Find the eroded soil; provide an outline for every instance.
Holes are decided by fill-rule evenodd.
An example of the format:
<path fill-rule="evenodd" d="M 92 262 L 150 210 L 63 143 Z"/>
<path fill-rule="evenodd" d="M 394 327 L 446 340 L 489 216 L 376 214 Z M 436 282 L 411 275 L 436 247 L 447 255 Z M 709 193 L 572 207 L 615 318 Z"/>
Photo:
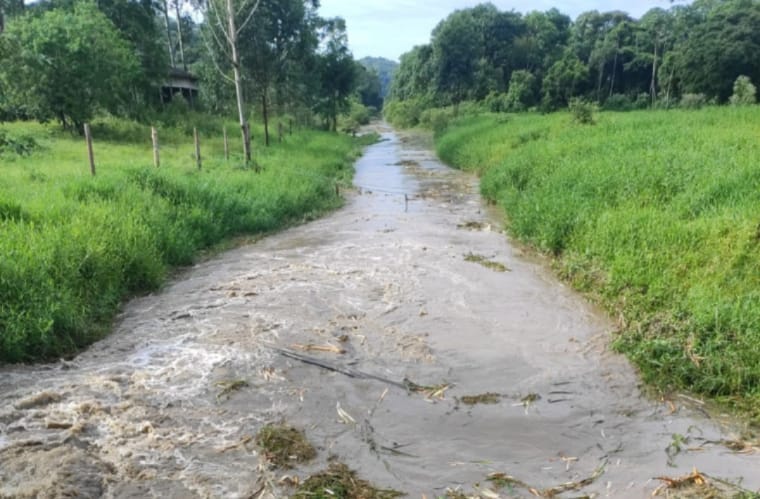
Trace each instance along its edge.
<path fill-rule="evenodd" d="M 655 477 L 677 477 L 699 472 L 753 490 L 760 489 L 760 457 L 751 445 L 739 449 L 724 444 L 741 436 L 684 398 L 653 402 L 642 395 L 629 363 L 606 350 L 611 323 L 506 240 L 499 221 L 479 199 L 476 178 L 446 168 L 435 159 L 426 141 L 385 130 L 383 142 L 369 148 L 357 165 L 356 190 L 343 210 L 325 218 L 224 254 L 187 270 L 158 294 L 133 300 L 126 306 L 113 334 L 72 360 L 49 365 L 0 368 L 0 497 L 287 497 L 294 489 L 289 485 L 327 468 L 330 461 L 344 462 L 364 480 L 417 497 L 440 497 L 449 489 L 486 497 L 520 497 L 567 484 L 567 496 L 647 497 L 665 482 Z M 315 460 L 286 469 L 273 469 L 256 446 L 256 435 L 265 425 L 284 423 L 300 428 L 318 452 Z M 515 479 L 500 491 L 487 476 Z"/>

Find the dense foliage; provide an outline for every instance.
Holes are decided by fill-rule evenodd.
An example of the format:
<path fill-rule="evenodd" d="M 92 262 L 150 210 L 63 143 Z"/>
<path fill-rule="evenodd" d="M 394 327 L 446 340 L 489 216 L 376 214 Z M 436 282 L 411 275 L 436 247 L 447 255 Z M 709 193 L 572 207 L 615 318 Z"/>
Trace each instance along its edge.
<path fill-rule="evenodd" d="M 421 109 L 454 105 L 466 101 L 490 101 L 498 104 L 494 111 L 519 111 L 536 107 L 546 110 L 563 108 L 576 96 L 611 109 L 629 109 L 651 105 L 670 107 L 686 96 L 700 96 L 704 101 L 727 102 L 734 91 L 734 83 L 742 74 L 753 83 L 760 79 L 760 2 L 753 0 L 698 0 L 688 5 L 675 5 L 668 9 L 654 8 L 637 20 L 621 11 L 583 13 L 574 21 L 555 9 L 525 14 L 501 11 L 489 3 L 454 12 L 434 29 L 429 44 L 416 47 L 401 58 L 401 64 L 392 88 L 387 114 L 393 119 L 410 113 L 417 119 Z"/>
<path fill-rule="evenodd" d="M 760 238 L 760 169 L 756 166 L 760 150 L 760 115 L 751 107 L 714 107 L 697 111 L 656 111 L 598 114 L 595 127 L 574 125 L 567 114 L 483 115 L 456 121 L 436 140 L 439 153 L 448 163 L 481 173 L 483 194 L 503 206 L 511 233 L 556 256 L 559 271 L 581 289 L 596 294 L 617 320 L 621 332 L 616 344 L 640 366 L 645 379 L 665 388 L 678 387 L 738 403 L 760 421 Z"/>

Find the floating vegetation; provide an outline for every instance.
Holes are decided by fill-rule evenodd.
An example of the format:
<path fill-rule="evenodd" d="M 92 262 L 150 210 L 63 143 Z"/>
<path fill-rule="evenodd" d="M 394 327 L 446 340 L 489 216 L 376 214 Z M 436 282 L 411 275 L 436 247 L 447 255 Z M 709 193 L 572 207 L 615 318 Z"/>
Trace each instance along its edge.
<path fill-rule="evenodd" d="M 470 262 L 477 263 L 489 269 L 493 270 L 497 272 L 507 272 L 512 270 L 503 264 L 495 261 L 491 260 L 484 256 L 471 253 L 467 253 L 464 258 L 465 261 Z"/>
<path fill-rule="evenodd" d="M 489 393 L 478 394 L 480 395 L 464 396 L 459 399 L 464 404 L 468 405 L 485 404 L 498 404 L 501 400 L 501 395 L 499 394 L 488 392 Z"/>
<path fill-rule="evenodd" d="M 458 224 L 456 228 L 476 231 L 485 230 L 490 228 L 490 224 L 486 224 L 482 222 L 474 221 L 469 221 L 462 224 Z"/>
<path fill-rule="evenodd" d="M 305 434 L 301 431 L 289 426 L 270 424 L 261 429 L 255 440 L 256 444 L 262 449 L 267 460 L 279 468 L 291 468 L 294 463 L 300 463 L 309 461 L 316 456 L 316 450 L 307 440 Z"/>
<path fill-rule="evenodd" d="M 423 394 L 426 399 L 437 399 L 442 400 L 446 391 L 452 387 L 452 385 L 444 383 L 435 385 L 420 385 L 404 377 L 403 383 L 406 389 L 410 392 Z"/>
<path fill-rule="evenodd" d="M 404 496 L 400 491 L 379 489 L 368 482 L 357 478 L 356 473 L 341 463 L 332 463 L 327 470 L 311 476 L 298 488 L 292 497 L 296 498 L 331 499 L 391 499 Z"/>
<path fill-rule="evenodd" d="M 248 382 L 244 380 L 226 380 L 215 383 L 215 386 L 221 388 L 220 392 L 216 395 L 217 401 L 226 400 L 231 396 L 231 394 L 244 388 L 249 386 Z"/>

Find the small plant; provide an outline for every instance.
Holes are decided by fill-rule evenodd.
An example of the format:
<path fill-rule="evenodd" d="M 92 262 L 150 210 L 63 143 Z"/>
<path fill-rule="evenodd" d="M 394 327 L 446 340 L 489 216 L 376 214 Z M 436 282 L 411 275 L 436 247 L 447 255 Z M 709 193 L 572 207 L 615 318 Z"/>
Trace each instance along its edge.
<path fill-rule="evenodd" d="M 735 80 L 733 87 L 733 94 L 730 98 L 730 103 L 733 105 L 750 105 L 756 103 L 756 88 L 752 83 L 749 77 L 742 75 Z"/>
<path fill-rule="evenodd" d="M 582 99 L 575 98 L 570 100 L 568 107 L 571 113 L 574 123 L 585 125 L 591 125 L 595 124 L 594 115 L 594 105 L 591 103 Z"/>

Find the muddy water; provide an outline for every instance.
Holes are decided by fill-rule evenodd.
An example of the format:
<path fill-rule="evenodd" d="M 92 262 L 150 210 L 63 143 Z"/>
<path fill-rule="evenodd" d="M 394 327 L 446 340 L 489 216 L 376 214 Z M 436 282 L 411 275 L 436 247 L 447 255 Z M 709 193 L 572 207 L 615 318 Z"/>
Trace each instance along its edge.
<path fill-rule="evenodd" d="M 686 475 L 695 467 L 711 476 L 742 483 L 747 489 L 760 489 L 760 456 L 734 452 L 717 442 L 737 436 L 678 397 L 666 404 L 643 398 L 629 364 L 605 350 L 610 323 L 507 241 L 496 219 L 478 199 L 476 179 L 440 165 L 423 141 L 385 131 L 383 142 L 369 148 L 357 165 L 356 186 L 345 208 L 331 216 L 235 250 L 189 269 L 159 294 L 134 300 L 125 307 L 114 333 L 73 360 L 46 366 L 0 368 L 0 497 L 59 497 L 76 493 L 83 497 L 286 497 L 289 490 L 280 482 L 285 472 L 268 469 L 251 439 L 264 424 L 283 421 L 303 428 L 320 453 L 316 462 L 286 472 L 303 478 L 338 458 L 378 485 L 398 489 L 414 497 L 443 495 L 447 488 L 475 491 L 490 472 L 505 472 L 538 489 L 596 477 L 578 492 L 609 497 L 647 497 L 660 483 L 653 477 Z M 353 377 L 282 355 L 277 347 L 309 356 L 354 375 L 365 373 L 387 380 Z M 463 397 L 491 392 L 500 396 L 495 404 L 466 405 Z M 405 379 L 421 385 L 448 385 L 424 394 L 399 388 Z M 503 273 L 464 258 L 470 254 L 506 266 Z M 309 344 L 344 349 L 344 354 L 302 350 Z M 671 446 L 676 434 L 688 438 L 677 447 Z M 516 488 L 512 495 L 528 495 L 527 490 Z"/>

